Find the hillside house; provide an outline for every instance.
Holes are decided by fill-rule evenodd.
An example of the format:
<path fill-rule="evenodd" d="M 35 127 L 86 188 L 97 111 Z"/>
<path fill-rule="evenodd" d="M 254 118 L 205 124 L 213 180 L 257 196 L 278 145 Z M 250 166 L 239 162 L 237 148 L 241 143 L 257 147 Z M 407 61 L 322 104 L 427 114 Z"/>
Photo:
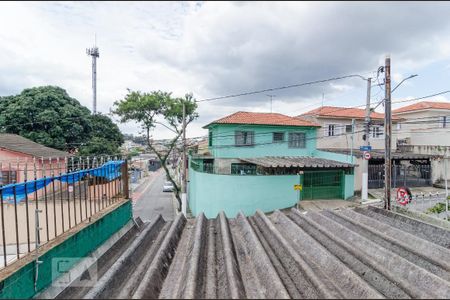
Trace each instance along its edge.
<path fill-rule="evenodd" d="M 212 122 L 204 127 L 208 129 L 208 152 L 201 155 L 195 154 L 190 157 L 188 198 L 190 210 L 196 215 L 202 211 L 209 217 L 215 217 L 222 209 L 229 215 L 235 215 L 241 210 L 246 214 L 253 214 L 257 208 L 267 212 L 293 206 L 301 199 L 347 199 L 353 196 L 353 166 L 345 155 L 317 150 L 317 130 L 321 126 L 313 122 L 274 113 L 238 112 Z M 301 191 L 295 190 L 294 185 L 301 186 Z"/>

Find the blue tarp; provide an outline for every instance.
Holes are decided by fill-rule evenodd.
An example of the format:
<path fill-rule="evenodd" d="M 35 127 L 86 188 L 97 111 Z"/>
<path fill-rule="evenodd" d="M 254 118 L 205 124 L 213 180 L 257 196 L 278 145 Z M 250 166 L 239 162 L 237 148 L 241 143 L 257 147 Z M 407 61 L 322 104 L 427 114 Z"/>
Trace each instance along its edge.
<path fill-rule="evenodd" d="M 26 194 L 30 194 L 43 188 L 55 180 L 59 180 L 64 183 L 73 184 L 81 180 L 86 175 L 100 177 L 102 177 L 109 181 L 111 181 L 121 176 L 121 167 L 124 162 L 122 159 L 117 161 L 110 161 L 97 168 L 77 171 L 63 174 L 56 176 L 39 179 L 20 183 L 10 184 L 0 187 L 2 198 L 5 200 L 14 202 L 14 193 L 16 196 L 16 201 L 19 202 L 24 200 Z"/>

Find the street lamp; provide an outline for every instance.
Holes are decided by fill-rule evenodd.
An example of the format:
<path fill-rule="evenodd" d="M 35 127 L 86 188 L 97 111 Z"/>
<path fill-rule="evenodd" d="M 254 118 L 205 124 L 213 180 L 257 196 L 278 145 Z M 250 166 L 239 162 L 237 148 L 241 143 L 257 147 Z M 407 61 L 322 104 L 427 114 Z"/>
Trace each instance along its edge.
<path fill-rule="evenodd" d="M 407 80 L 418 76 L 417 74 L 413 74 L 415 75 L 410 75 L 410 76 L 404 79 L 398 84 L 397 85 L 391 92 L 391 94 L 405 81 Z"/>
<path fill-rule="evenodd" d="M 397 84 L 391 92 L 391 95 L 404 81 L 405 83 L 405 81 L 418 76 L 417 74 L 413 74 L 415 75 L 411 75 L 405 78 L 398 84 Z M 374 110 L 381 104 L 386 100 L 384 99 L 380 101 L 373 109 Z"/>

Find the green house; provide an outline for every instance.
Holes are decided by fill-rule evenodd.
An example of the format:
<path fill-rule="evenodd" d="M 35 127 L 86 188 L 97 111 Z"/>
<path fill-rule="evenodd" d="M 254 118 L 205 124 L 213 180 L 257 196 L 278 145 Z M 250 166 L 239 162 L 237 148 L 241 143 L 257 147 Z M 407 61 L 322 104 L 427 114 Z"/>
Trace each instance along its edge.
<path fill-rule="evenodd" d="M 293 206 L 300 200 L 327 199 L 347 199 L 353 196 L 353 165 L 351 159 L 346 155 L 316 150 L 317 137 L 316 132 L 320 125 L 306 120 L 275 113 L 237 112 L 213 122 L 203 127 L 209 129 L 208 152 L 190 155 L 189 171 L 188 204 L 194 216 L 203 211 L 207 217 L 213 218 L 222 210 L 231 218 L 241 211 L 250 216 L 258 209 L 267 212 Z"/>

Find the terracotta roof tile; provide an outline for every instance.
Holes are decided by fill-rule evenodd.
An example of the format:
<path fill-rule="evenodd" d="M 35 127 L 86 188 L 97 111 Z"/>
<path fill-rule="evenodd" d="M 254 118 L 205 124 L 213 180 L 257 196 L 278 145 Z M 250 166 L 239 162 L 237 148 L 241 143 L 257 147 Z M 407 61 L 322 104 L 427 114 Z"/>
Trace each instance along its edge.
<path fill-rule="evenodd" d="M 325 117 L 327 116 L 337 118 L 348 118 L 365 119 L 365 109 L 351 108 L 340 107 L 328 106 L 324 106 L 310 111 L 298 116 L 298 117 L 305 116 L 320 116 Z M 384 119 L 384 114 L 376 112 L 371 112 L 371 119 Z"/>
<path fill-rule="evenodd" d="M 267 113 L 245 112 L 240 111 L 220 119 L 212 122 L 204 127 L 205 128 L 212 124 L 243 124 L 266 125 L 289 126 L 305 126 L 320 127 L 320 125 L 310 121 L 298 118 L 290 117 L 282 114 L 276 113 Z"/>
<path fill-rule="evenodd" d="M 450 103 L 448 102 L 435 102 L 423 101 L 410 105 L 406 106 L 393 110 L 393 113 L 400 113 L 414 111 L 428 109 L 443 109 L 450 110 Z"/>

